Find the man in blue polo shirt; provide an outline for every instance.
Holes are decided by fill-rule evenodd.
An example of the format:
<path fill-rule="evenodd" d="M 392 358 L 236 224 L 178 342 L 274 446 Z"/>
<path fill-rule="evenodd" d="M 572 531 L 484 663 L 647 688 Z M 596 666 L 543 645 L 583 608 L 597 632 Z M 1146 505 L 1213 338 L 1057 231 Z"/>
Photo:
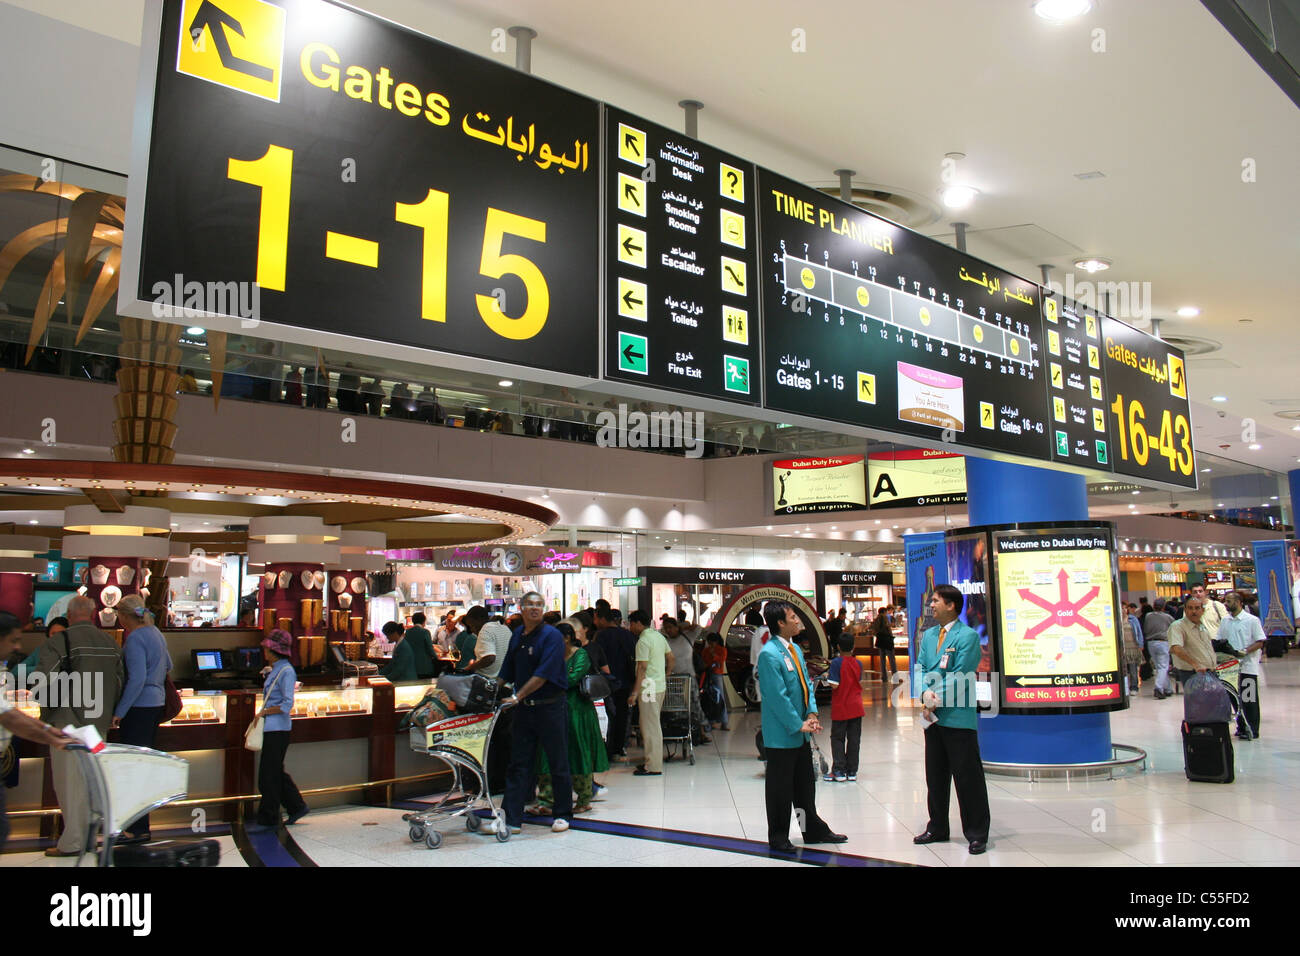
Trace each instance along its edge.
<path fill-rule="evenodd" d="M 520 832 L 525 801 L 536 784 L 537 746 L 543 747 L 551 771 L 554 800 L 552 831 L 566 832 L 572 813 L 572 789 L 568 758 L 567 680 L 563 637 L 557 629 L 544 623 L 545 601 L 538 592 L 530 592 L 520 601 L 524 624 L 514 631 L 499 674 L 499 679 L 514 686 L 516 692 L 507 702 L 517 705 L 513 725 L 510 762 L 503 805 L 507 825 L 514 834 Z"/>

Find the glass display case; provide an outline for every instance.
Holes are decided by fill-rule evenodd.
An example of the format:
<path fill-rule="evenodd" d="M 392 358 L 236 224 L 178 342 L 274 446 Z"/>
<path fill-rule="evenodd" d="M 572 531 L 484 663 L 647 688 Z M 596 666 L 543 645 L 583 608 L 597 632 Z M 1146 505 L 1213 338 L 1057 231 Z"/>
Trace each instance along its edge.
<path fill-rule="evenodd" d="M 432 681 L 404 684 L 398 684 L 394 686 L 394 710 L 399 711 L 409 710 L 416 706 L 426 693 L 436 685 Z"/>
<path fill-rule="evenodd" d="M 35 719 L 40 719 L 40 706 L 35 700 L 31 691 L 26 689 L 10 689 L 3 691 L 7 700 L 14 704 L 17 710 L 26 715 Z"/>
<path fill-rule="evenodd" d="M 182 711 L 171 721 L 161 724 L 162 727 L 177 726 L 187 726 L 195 724 L 222 724 L 226 723 L 227 707 L 226 693 L 219 691 L 182 691 Z"/>
<path fill-rule="evenodd" d="M 370 715 L 373 711 L 371 688 L 329 688 L 317 690 L 300 690 L 295 695 L 291 717 L 309 719 L 342 716 Z M 263 695 L 258 693 L 255 700 L 255 709 L 260 710 L 263 703 Z"/>

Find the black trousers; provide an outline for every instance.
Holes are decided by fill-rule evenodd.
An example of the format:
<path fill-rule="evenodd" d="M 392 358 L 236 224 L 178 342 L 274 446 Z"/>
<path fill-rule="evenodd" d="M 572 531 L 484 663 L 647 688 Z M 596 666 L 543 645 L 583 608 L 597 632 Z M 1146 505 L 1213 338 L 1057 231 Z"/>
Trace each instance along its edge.
<path fill-rule="evenodd" d="M 806 740 L 799 748 L 766 748 L 765 798 L 768 822 L 768 841 L 770 846 L 778 846 L 789 842 L 789 826 L 792 806 L 798 812 L 800 828 L 805 838 L 820 836 L 830 830 L 829 825 L 818 816 L 815 806 L 815 775 L 810 746 Z"/>
<path fill-rule="evenodd" d="M 862 717 L 845 720 L 833 720 L 831 734 L 832 774 L 856 775 L 858 770 Z"/>
<path fill-rule="evenodd" d="M 938 837 L 949 836 L 950 785 L 955 782 L 963 832 L 968 841 L 988 841 L 991 820 L 987 791 L 980 755 L 977 731 L 973 729 L 951 728 L 935 724 L 925 730 L 925 759 L 929 820 L 926 830 Z"/>
<path fill-rule="evenodd" d="M 119 729 L 119 742 L 126 744 L 151 748 L 155 748 L 156 737 L 163 710 L 163 705 L 149 707 L 133 707 L 122 717 Z M 150 832 L 149 817 L 145 815 L 130 825 L 126 832 L 130 836 L 144 835 Z"/>
<path fill-rule="evenodd" d="M 262 797 L 257 814 L 257 823 L 267 826 L 278 826 L 281 822 L 280 810 L 282 806 L 290 816 L 305 808 L 306 804 L 293 780 L 284 770 L 284 761 L 290 741 L 291 731 L 264 731 L 263 742 L 259 764 L 259 781 Z"/>
<path fill-rule="evenodd" d="M 1243 723 L 1248 723 L 1252 737 L 1258 737 L 1260 732 L 1260 723 L 1259 686 L 1258 676 L 1251 674 L 1241 674 L 1239 683 L 1241 704 L 1237 722 L 1239 733 L 1244 730 Z"/>
<path fill-rule="evenodd" d="M 541 747 L 546 755 L 551 774 L 554 795 L 553 814 L 556 818 L 572 818 L 572 784 L 568 756 L 568 710 L 566 697 L 562 694 L 545 702 L 534 705 L 522 704 L 516 707 L 512 731 L 511 754 L 503 806 L 507 822 L 511 826 L 521 826 L 525 801 L 536 785 L 537 748 Z"/>
<path fill-rule="evenodd" d="M 609 724 L 607 729 L 606 742 L 607 755 L 612 758 L 616 754 L 625 753 L 631 707 L 627 702 L 626 695 L 616 688 L 612 696 L 604 700 Z"/>

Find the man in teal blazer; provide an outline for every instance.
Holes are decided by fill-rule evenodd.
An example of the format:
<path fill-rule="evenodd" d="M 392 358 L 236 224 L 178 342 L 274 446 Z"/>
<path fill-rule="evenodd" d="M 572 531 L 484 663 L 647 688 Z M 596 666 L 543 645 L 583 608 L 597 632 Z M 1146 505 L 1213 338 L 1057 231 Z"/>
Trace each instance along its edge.
<path fill-rule="evenodd" d="M 990 825 L 990 811 L 976 728 L 975 674 L 981 657 L 981 645 L 977 632 L 957 619 L 964 605 L 964 594 L 947 584 L 936 587 L 930 606 L 938 623 L 923 634 L 916 661 L 921 678 L 925 728 L 925 758 L 929 820 L 925 831 L 913 840 L 917 845 L 949 841 L 950 786 L 955 781 L 963 831 L 971 854 L 982 854 L 986 851 Z"/>
<path fill-rule="evenodd" d="M 828 824 L 818 816 L 815 806 L 815 775 L 808 735 L 821 731 L 815 695 L 801 650 L 794 640 L 803 627 L 792 606 L 784 601 L 770 601 L 762 612 L 771 635 L 758 657 L 757 674 L 761 697 L 763 741 L 767 756 L 765 790 L 770 850 L 778 852 L 792 852 L 796 849 L 789 839 L 790 810 L 795 807 L 805 844 L 846 842 L 847 837 L 831 831 Z"/>

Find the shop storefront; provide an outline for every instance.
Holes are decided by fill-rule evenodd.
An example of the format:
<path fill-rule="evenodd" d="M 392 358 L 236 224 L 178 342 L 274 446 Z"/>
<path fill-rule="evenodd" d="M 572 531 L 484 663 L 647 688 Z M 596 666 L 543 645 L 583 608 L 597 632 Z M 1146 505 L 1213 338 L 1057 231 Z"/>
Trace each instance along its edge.
<path fill-rule="evenodd" d="M 886 571 L 817 571 L 815 575 L 816 605 L 818 613 L 824 620 L 831 613 L 836 613 L 844 607 L 847 622 L 868 624 L 874 619 L 878 610 L 895 603 L 894 590 L 896 585 L 901 588 L 902 584 L 901 578 L 896 582 L 894 573 Z"/>
<path fill-rule="evenodd" d="M 639 567 L 637 573 L 646 583 L 637 590 L 637 607 L 651 610 L 652 618 L 657 621 L 664 614 L 681 617 L 691 624 L 698 624 L 707 629 L 724 603 L 748 587 L 760 584 L 777 584 L 790 587 L 791 573 L 787 570 L 707 568 Z"/>

